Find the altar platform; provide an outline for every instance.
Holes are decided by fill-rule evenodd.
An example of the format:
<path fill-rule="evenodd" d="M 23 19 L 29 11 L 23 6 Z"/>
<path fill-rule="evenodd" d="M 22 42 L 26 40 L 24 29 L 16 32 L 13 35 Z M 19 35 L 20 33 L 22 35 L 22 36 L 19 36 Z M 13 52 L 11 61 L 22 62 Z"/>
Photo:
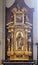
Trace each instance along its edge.
<path fill-rule="evenodd" d="M 36 65 L 35 60 L 34 61 L 32 60 L 3 60 L 2 63 L 4 65 L 35 65 L 35 63 Z"/>

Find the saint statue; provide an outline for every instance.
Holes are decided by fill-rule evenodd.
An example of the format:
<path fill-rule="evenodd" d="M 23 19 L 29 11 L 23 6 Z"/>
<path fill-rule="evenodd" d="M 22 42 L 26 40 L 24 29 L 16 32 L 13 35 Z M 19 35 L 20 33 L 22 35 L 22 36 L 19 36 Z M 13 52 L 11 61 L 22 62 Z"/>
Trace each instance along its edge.
<path fill-rule="evenodd" d="M 22 49 L 23 43 L 23 38 L 21 34 L 22 33 L 19 33 L 17 39 L 17 45 L 18 49 Z"/>

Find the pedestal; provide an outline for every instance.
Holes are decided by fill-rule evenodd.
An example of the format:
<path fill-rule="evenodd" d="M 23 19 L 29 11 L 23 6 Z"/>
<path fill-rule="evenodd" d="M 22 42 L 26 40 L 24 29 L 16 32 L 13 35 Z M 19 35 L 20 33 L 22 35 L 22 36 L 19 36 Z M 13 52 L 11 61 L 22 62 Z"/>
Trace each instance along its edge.
<path fill-rule="evenodd" d="M 17 60 L 13 60 L 13 61 L 8 60 L 4 60 L 2 61 L 3 65 L 35 65 L 35 62 L 31 60 L 26 60 L 28 61 L 24 60 L 19 60 L 21 61 Z"/>

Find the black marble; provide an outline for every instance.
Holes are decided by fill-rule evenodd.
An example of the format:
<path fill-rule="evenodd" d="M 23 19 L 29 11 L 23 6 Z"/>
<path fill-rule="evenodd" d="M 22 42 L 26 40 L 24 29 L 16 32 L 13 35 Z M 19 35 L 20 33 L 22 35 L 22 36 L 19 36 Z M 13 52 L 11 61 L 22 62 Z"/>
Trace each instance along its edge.
<path fill-rule="evenodd" d="M 2 64 L 7 65 L 31 65 L 35 64 L 35 61 L 31 60 L 25 61 L 27 60 L 19 60 L 21 61 L 17 60 L 4 60 L 3 59 Z"/>

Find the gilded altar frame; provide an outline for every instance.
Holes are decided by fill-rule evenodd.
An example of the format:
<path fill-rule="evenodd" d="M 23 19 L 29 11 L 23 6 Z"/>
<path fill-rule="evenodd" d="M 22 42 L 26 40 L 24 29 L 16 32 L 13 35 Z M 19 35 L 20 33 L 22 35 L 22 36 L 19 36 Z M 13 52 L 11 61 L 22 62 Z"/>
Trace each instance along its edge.
<path fill-rule="evenodd" d="M 31 46 L 29 45 L 29 43 L 28 43 L 28 32 L 31 33 L 31 29 L 32 29 L 32 24 L 29 23 L 29 19 L 28 16 L 26 15 L 26 22 L 24 23 L 24 15 L 27 12 L 27 9 L 26 8 L 24 8 L 20 10 L 17 10 L 17 8 L 13 8 L 11 11 L 13 14 L 14 15 L 14 21 L 13 22 L 10 22 L 6 24 L 7 25 L 8 33 L 10 33 L 8 34 L 7 41 L 8 41 L 8 50 L 7 50 L 7 56 L 9 56 L 9 58 L 10 60 L 29 60 L 29 56 L 31 56 L 32 55 Z M 17 46 L 18 44 L 17 42 L 18 42 L 17 40 L 19 40 L 17 38 L 20 32 L 21 38 L 20 39 L 22 38 L 23 41 L 22 42 L 23 42 L 23 44 L 21 43 L 21 45 L 20 45 L 21 47 Z M 12 41 L 10 42 L 10 37 L 11 37 L 11 39 Z M 18 48 L 21 48 L 21 49 L 18 49 Z M 11 34 L 11 36 L 9 34 Z M 10 47 L 10 45 L 12 46 Z M 11 16 L 12 17 L 12 16 Z M 10 37 L 9 36 L 10 36 Z M 9 37 L 9 38 L 8 38 Z M 17 40 L 16 40 L 17 39 Z M 12 45 L 11 44 L 12 44 Z M 11 49 L 11 50 L 10 50 Z"/>

